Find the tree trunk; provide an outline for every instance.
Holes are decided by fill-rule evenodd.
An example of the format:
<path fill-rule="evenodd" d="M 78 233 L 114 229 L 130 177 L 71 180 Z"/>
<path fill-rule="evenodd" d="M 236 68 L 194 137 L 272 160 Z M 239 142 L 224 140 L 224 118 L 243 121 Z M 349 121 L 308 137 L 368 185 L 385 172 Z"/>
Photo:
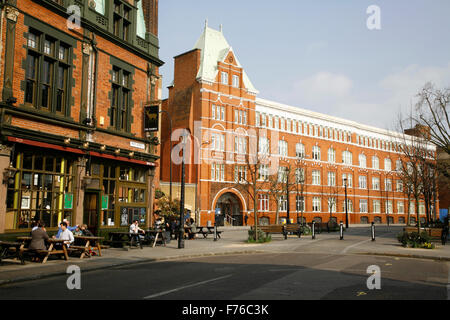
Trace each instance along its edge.
<path fill-rule="evenodd" d="M 258 225 L 257 208 L 257 196 L 255 191 L 254 204 L 254 217 L 255 233 L 255 241 L 258 241 L 258 228 L 257 230 Z"/>

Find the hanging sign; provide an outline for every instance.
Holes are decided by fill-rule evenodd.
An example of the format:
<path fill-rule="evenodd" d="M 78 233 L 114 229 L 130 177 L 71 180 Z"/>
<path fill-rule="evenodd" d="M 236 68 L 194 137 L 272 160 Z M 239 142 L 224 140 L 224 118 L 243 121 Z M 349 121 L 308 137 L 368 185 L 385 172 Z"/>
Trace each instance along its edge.
<path fill-rule="evenodd" d="M 144 106 L 145 114 L 144 121 L 145 119 L 144 130 L 146 132 L 158 132 L 159 130 L 159 105 L 156 105 L 152 106 Z"/>

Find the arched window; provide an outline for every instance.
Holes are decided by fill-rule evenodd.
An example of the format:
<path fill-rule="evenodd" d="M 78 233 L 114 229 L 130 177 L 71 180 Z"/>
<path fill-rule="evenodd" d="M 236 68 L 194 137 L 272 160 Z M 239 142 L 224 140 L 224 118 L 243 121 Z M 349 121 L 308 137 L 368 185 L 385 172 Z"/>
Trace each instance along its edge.
<path fill-rule="evenodd" d="M 379 158 L 377 156 L 373 156 L 372 159 L 372 168 L 375 169 L 379 169 Z"/>
<path fill-rule="evenodd" d="M 333 163 L 337 162 L 336 161 L 336 153 L 335 149 L 331 148 L 329 149 L 328 150 L 328 162 Z"/>
<path fill-rule="evenodd" d="M 320 162 L 321 158 L 321 151 L 319 146 L 313 146 L 313 150 L 312 155 L 313 160 L 319 160 Z"/>
<path fill-rule="evenodd" d="M 392 161 L 390 159 L 386 158 L 385 161 L 384 167 L 385 171 L 391 171 L 392 169 Z"/>
<path fill-rule="evenodd" d="M 296 143 L 296 157 L 299 158 L 305 158 L 306 154 L 305 151 L 305 147 L 302 143 L 298 143 L 297 145 Z"/>
<path fill-rule="evenodd" d="M 366 168 L 367 166 L 366 160 L 366 156 L 364 154 L 360 154 L 359 157 L 359 166 L 362 168 Z"/>
<path fill-rule="evenodd" d="M 352 153 L 349 151 L 343 151 L 342 157 L 342 161 L 343 163 L 348 165 L 352 165 Z"/>

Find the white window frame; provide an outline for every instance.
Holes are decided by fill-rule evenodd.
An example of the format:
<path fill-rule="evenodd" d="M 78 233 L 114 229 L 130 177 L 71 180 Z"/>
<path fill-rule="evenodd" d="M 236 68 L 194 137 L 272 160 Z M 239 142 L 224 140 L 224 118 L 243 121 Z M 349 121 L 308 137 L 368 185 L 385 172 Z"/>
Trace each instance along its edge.
<path fill-rule="evenodd" d="M 221 74 L 221 84 L 228 85 L 229 85 L 228 74 L 227 72 L 222 71 Z"/>
<path fill-rule="evenodd" d="M 312 173 L 312 185 L 320 186 L 321 184 L 321 175 L 319 170 L 313 170 Z"/>

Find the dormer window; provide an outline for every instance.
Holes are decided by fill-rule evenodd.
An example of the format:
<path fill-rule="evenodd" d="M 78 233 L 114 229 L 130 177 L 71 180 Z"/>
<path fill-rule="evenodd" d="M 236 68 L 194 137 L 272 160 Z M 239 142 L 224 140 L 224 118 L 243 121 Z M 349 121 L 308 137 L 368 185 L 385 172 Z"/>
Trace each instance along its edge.
<path fill-rule="evenodd" d="M 115 0 L 114 7 L 113 34 L 118 37 L 126 41 L 130 41 L 131 18 L 131 10 L 132 10 L 129 6 L 124 4 L 121 0 Z"/>

